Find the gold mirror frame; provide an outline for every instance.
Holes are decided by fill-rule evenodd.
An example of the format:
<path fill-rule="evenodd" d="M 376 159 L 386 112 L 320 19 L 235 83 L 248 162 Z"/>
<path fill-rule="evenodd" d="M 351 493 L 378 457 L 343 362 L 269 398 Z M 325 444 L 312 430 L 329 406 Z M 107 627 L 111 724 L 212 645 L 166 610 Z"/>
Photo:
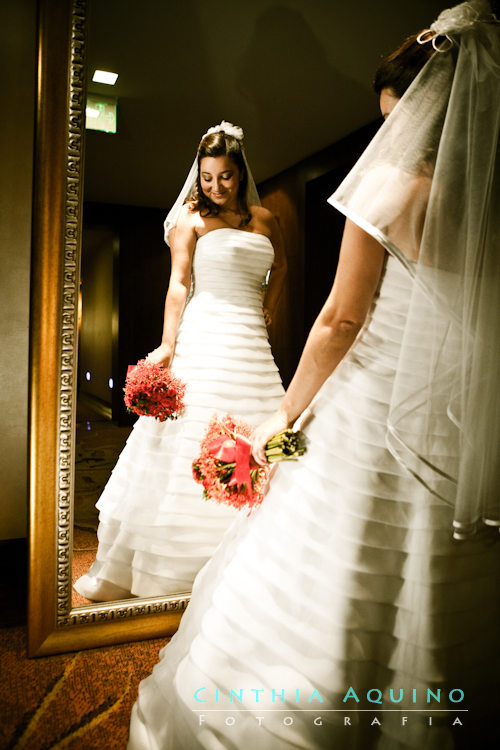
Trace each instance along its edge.
<path fill-rule="evenodd" d="M 71 608 L 76 391 L 77 365 L 77 321 L 81 244 L 85 110 L 85 84 L 86 0 L 38 0 L 38 63 L 31 291 L 30 374 L 30 494 L 28 632 L 28 655 L 37 656 L 174 634 L 190 595 L 137 599 Z"/>

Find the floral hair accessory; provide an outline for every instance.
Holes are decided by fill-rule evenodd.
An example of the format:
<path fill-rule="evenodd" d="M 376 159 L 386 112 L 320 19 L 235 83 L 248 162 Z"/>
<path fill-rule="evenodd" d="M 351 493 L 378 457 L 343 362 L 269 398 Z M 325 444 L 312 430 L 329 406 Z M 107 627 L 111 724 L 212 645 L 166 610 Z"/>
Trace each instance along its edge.
<path fill-rule="evenodd" d="M 240 141 L 243 141 L 244 135 L 242 128 L 233 124 L 223 120 L 220 124 L 212 127 L 208 129 L 203 138 L 208 135 L 218 132 L 223 132 L 228 135 L 231 136 Z"/>

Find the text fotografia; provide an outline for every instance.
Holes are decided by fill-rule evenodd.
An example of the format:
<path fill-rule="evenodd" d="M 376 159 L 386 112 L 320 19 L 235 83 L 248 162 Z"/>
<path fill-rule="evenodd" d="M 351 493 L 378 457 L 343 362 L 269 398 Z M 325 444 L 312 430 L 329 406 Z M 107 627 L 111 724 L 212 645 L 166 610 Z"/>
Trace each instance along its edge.
<path fill-rule="evenodd" d="M 216 720 L 213 713 L 209 717 L 203 713 L 198 713 L 198 723 L 200 727 L 208 723 L 214 725 L 221 722 L 227 727 L 235 727 L 241 722 L 247 722 L 241 715 L 232 715 L 225 711 L 223 716 L 217 715 Z M 364 720 L 346 714 L 340 718 L 340 723 L 344 727 L 354 727 L 366 722 L 370 727 L 381 727 L 387 717 L 386 713 L 375 715 L 370 711 L 371 715 Z M 259 727 L 271 724 L 279 723 L 286 727 L 292 727 L 298 717 L 290 715 L 280 716 L 258 715 L 258 711 L 255 712 L 254 719 Z M 413 715 L 409 716 L 402 711 L 395 721 L 403 727 L 411 726 L 417 720 L 421 726 L 423 720 L 429 727 L 433 727 L 436 717 L 431 715 L 423 716 L 421 711 L 417 711 L 417 718 Z M 316 727 L 331 726 L 331 719 L 319 715 L 310 718 L 310 723 Z M 456 715 L 448 717 L 448 723 L 453 727 L 464 727 L 464 712 L 460 717 Z M 442 719 L 438 724 L 443 725 Z M 340 725 L 337 719 L 337 726 Z"/>
<path fill-rule="evenodd" d="M 230 689 L 228 693 L 217 689 L 210 691 L 208 687 L 200 687 L 194 692 L 193 696 L 196 703 L 203 704 L 214 703 L 218 705 L 238 704 L 275 705 L 283 704 L 312 705 L 325 704 L 324 699 L 316 689 L 305 693 L 299 689 L 292 690 L 278 689 L 250 688 Z M 370 689 L 364 693 L 358 692 L 351 686 L 346 691 L 342 699 L 344 706 L 352 706 L 392 704 L 419 705 L 427 709 L 438 704 L 451 704 L 456 705 L 462 703 L 464 699 L 464 691 L 458 688 L 445 691 L 440 688 L 421 690 L 415 688 L 408 690 L 390 688 L 384 696 L 382 690 L 375 688 Z"/>

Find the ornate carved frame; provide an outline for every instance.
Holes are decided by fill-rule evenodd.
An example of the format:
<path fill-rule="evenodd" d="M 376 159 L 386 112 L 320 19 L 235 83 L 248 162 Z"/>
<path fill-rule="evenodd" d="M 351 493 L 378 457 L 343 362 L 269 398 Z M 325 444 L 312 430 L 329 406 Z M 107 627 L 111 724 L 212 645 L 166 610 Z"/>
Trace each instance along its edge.
<path fill-rule="evenodd" d="M 85 56 L 87 0 L 39 0 L 38 19 L 38 77 L 34 184 L 30 359 L 30 525 L 28 650 L 30 657 L 173 634 L 189 599 L 188 595 L 131 600 L 71 608 L 72 521 L 75 440 L 77 317 L 81 240 L 85 111 Z"/>

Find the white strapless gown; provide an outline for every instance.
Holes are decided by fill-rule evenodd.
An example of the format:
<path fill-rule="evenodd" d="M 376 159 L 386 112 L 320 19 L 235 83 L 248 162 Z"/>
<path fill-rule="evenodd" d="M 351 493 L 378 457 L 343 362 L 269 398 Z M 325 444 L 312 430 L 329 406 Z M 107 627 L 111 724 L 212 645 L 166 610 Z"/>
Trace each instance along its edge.
<path fill-rule="evenodd" d="M 452 540 L 452 513 L 400 466 L 385 447 L 386 418 L 412 282 L 397 261 L 389 257 L 370 318 L 352 350 L 320 390 L 304 427 L 309 443 L 307 453 L 297 462 L 277 466 L 262 506 L 249 517 L 242 516 L 227 532 L 217 552 L 197 577 L 191 600 L 177 633 L 163 651 L 152 675 L 142 682 L 132 716 L 129 750 L 227 750 L 311 748 L 330 750 L 400 750 L 404 749 L 449 750 L 488 704 L 497 708 L 499 663 L 499 544 L 479 537 L 465 543 Z M 367 691 L 380 689 L 382 704 L 368 702 Z M 422 312 L 422 331 L 434 314 L 430 308 Z M 442 700 L 426 700 L 428 687 Z M 423 346 L 416 353 L 415 367 L 426 352 Z M 457 716 L 464 726 L 451 727 Z"/>
<path fill-rule="evenodd" d="M 275 256 L 270 240 L 263 235 L 230 228 L 221 228 L 210 232 L 198 239 L 193 260 L 194 291 L 180 322 L 172 368 L 173 373 L 186 383 L 185 410 L 179 420 L 162 422 L 150 417 L 139 417 L 98 504 L 99 516 L 97 559 L 89 571 L 74 586 L 81 595 L 97 600 L 118 599 L 134 595 L 147 597 L 189 591 L 197 573 L 214 552 L 226 529 L 238 514 L 238 510 L 204 500 L 202 487 L 192 479 L 191 467 L 211 415 L 229 413 L 256 426 L 277 408 L 283 396 L 283 387 L 269 345 L 262 304 L 262 284 Z"/>

